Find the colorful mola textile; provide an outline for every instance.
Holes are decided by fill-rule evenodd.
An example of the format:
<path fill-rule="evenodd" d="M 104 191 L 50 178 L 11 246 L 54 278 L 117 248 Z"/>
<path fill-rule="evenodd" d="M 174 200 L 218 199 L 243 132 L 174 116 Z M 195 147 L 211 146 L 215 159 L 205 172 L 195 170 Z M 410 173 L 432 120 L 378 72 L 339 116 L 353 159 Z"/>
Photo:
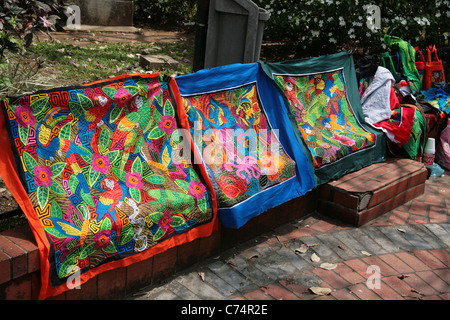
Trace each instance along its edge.
<path fill-rule="evenodd" d="M 267 210 L 304 194 L 315 187 L 315 182 L 311 164 L 289 123 L 289 118 L 282 112 L 285 108 L 283 98 L 273 83 L 264 73 L 257 62 L 250 64 L 237 64 L 202 70 L 192 74 L 177 77 L 176 80 L 182 97 L 192 136 L 206 166 L 217 196 L 219 217 L 223 226 L 231 228 L 239 228 L 252 218 Z"/>
<path fill-rule="evenodd" d="M 42 277 L 41 298 L 53 296 L 68 289 L 68 281 L 76 276 L 82 283 L 101 272 L 143 260 L 170 248 L 200 237 L 209 236 L 216 225 L 216 204 L 214 191 L 203 166 L 176 161 L 172 155 L 177 153 L 182 141 L 178 116 L 181 100 L 175 80 L 158 74 L 148 75 L 126 75 L 81 86 L 62 88 L 4 100 L 1 105 L 3 113 L 1 117 L 2 142 L 0 146 L 3 155 L 0 162 L 0 173 L 26 215 L 39 245 Z"/>
<path fill-rule="evenodd" d="M 306 142 L 315 168 L 315 172 L 319 185 L 338 178 L 349 172 L 355 171 L 376 162 L 385 161 L 385 138 L 382 132 L 370 127 L 364 120 L 352 56 L 348 52 L 320 57 L 276 63 L 263 63 L 262 67 L 273 80 L 284 95 L 291 123 L 298 135 L 298 139 Z"/>

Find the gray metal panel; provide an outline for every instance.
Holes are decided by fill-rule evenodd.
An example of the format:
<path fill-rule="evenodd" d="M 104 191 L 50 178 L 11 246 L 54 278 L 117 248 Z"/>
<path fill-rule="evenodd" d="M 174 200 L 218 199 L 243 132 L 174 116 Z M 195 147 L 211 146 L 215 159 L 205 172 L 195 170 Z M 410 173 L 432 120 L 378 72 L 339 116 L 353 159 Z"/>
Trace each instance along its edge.
<path fill-rule="evenodd" d="M 205 68 L 209 68 L 224 65 L 235 63 L 249 63 L 259 61 L 260 49 L 263 35 L 264 23 L 270 16 L 268 12 L 260 8 L 250 0 L 211 0 L 210 5 L 207 36 L 205 54 Z"/>

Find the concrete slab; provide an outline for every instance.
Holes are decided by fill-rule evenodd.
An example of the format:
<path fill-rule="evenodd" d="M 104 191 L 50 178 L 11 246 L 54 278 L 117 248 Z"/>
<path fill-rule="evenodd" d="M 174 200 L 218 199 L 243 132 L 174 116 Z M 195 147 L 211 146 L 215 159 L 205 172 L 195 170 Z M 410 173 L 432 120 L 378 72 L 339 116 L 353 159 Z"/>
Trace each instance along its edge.
<path fill-rule="evenodd" d="M 170 66 L 175 67 L 178 65 L 178 61 L 175 60 L 169 56 L 165 55 L 142 55 L 141 54 L 139 63 L 142 68 L 155 69 L 162 68 L 160 67 L 166 66 Z"/>

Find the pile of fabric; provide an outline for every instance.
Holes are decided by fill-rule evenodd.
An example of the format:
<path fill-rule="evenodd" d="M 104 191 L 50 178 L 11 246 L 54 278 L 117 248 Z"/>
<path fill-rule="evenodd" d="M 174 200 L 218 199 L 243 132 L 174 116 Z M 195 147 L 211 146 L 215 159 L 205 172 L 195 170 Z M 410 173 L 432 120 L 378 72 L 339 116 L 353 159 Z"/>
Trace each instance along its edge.
<path fill-rule="evenodd" d="M 359 63 L 362 71 L 359 75 L 359 83 L 361 102 L 365 119 L 371 126 L 381 129 L 386 135 L 388 139 L 387 145 L 391 155 L 405 157 L 420 161 L 427 139 L 431 137 L 439 141 L 440 134 L 445 126 L 450 108 L 450 87 L 445 81 L 442 63 L 437 56 L 437 49 L 433 46 L 428 47 L 428 60 L 424 59 L 421 51 L 402 39 L 386 35 L 385 42 L 390 50 L 380 55 L 380 60 L 366 60 Z M 366 66 L 372 66 L 371 70 Z M 416 54 L 419 58 L 416 61 Z"/>

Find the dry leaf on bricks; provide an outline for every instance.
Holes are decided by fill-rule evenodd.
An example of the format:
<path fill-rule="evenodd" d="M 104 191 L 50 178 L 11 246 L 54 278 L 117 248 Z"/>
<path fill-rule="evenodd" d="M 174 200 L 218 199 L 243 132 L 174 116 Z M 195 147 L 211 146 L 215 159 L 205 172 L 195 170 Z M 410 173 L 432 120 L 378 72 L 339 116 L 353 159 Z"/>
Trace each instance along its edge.
<path fill-rule="evenodd" d="M 227 263 L 235 267 L 237 266 L 236 263 L 235 263 L 231 260 L 230 259 Z"/>
<path fill-rule="evenodd" d="M 295 253 L 297 254 L 300 253 L 302 254 L 306 252 L 309 248 L 310 247 L 306 244 L 302 244 L 299 248 L 295 249 Z"/>
<path fill-rule="evenodd" d="M 318 295 L 328 295 L 333 291 L 329 288 L 319 287 L 310 287 L 309 290 L 315 294 Z"/>
<path fill-rule="evenodd" d="M 371 256 L 371 254 L 369 252 L 365 251 L 361 251 L 362 254 L 366 256 Z"/>
<path fill-rule="evenodd" d="M 325 263 L 327 262 L 323 263 L 320 266 L 322 269 L 331 270 L 335 269 L 337 266 L 337 264 L 329 263 Z"/>
<path fill-rule="evenodd" d="M 311 256 L 311 261 L 315 262 L 319 262 L 320 261 L 320 257 L 316 254 L 314 252 Z"/>
<path fill-rule="evenodd" d="M 295 252 L 296 254 L 303 253 L 307 252 L 308 249 L 312 247 L 318 246 L 318 244 L 310 244 L 312 245 L 305 243 L 303 243 L 299 248 L 295 249 Z"/>

